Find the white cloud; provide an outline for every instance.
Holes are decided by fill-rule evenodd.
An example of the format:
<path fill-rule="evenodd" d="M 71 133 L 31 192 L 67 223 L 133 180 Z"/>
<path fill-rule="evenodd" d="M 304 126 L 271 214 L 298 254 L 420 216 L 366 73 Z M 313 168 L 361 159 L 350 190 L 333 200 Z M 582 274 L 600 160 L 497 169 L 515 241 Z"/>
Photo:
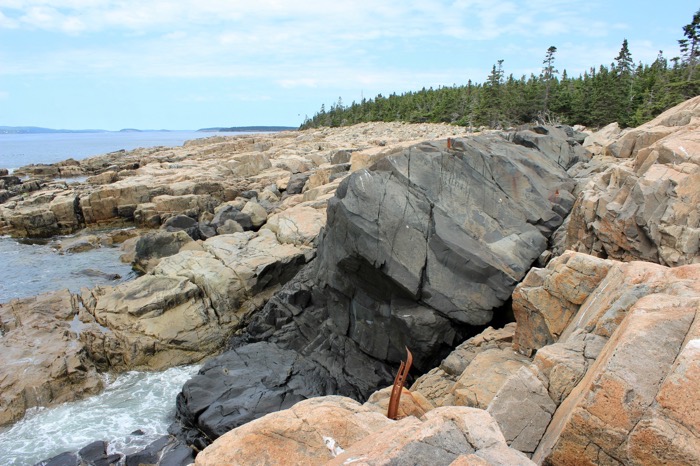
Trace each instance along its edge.
<path fill-rule="evenodd" d="M 272 0 L 60 0 L 0 0 L 0 28 L 21 28 L 66 34 L 70 41 L 62 41 L 59 49 L 46 42 L 31 55 L 6 50 L 0 74 L 89 74 L 132 77 L 229 78 L 268 79 L 284 88 L 321 88 L 332 85 L 333 80 L 367 87 L 415 82 L 449 84 L 458 76 L 468 78 L 466 60 L 461 71 L 457 66 L 445 71 L 445 63 L 434 63 L 440 71 L 409 72 L 386 65 L 384 55 L 389 50 L 391 57 L 410 52 L 420 44 L 435 43 L 439 47 L 454 46 L 456 61 L 472 48 L 481 48 L 486 40 L 514 38 L 532 40 L 544 36 L 553 38 L 572 33 L 601 37 L 622 26 L 583 17 L 592 7 L 571 0 L 494 1 L 490 0 L 382 0 L 307 0 L 300 2 Z M 579 63 L 600 63 L 586 60 L 596 49 L 578 46 Z M 545 49 L 533 49 L 529 52 L 538 64 Z M 500 44 L 490 59 L 497 60 L 506 47 Z M 475 77 L 479 81 L 489 70 L 481 70 Z"/>

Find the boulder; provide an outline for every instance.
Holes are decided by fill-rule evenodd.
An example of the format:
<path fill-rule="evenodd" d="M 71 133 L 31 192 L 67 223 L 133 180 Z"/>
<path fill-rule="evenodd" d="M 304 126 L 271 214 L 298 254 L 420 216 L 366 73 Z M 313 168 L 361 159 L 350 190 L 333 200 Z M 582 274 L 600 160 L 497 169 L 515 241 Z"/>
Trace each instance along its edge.
<path fill-rule="evenodd" d="M 191 217 L 184 215 L 176 215 L 167 219 L 163 224 L 161 228 L 171 232 L 183 230 L 187 232 L 188 230 L 192 229 L 197 225 L 197 221 Z"/>
<path fill-rule="evenodd" d="M 2 212 L 14 235 L 30 237 L 47 237 L 74 233 L 84 225 L 78 198 L 73 190 L 51 189 L 30 194 L 24 198 L 21 204 Z"/>
<path fill-rule="evenodd" d="M 508 350 L 512 347 L 513 336 L 516 328 L 515 323 L 510 323 L 500 330 L 489 327 L 481 333 L 467 340 L 459 345 L 435 368 L 417 379 L 411 387 L 413 393 L 420 393 L 436 406 L 454 405 L 454 385 L 459 378 L 478 354 L 491 349 L 502 350 Z"/>
<path fill-rule="evenodd" d="M 509 446 L 517 450 L 531 455 L 537 447 L 545 431 L 551 420 L 557 406 L 550 397 L 546 387 L 533 371 L 526 367 L 521 367 L 508 378 L 489 404 L 487 410 L 493 417 L 499 425 Z"/>
<path fill-rule="evenodd" d="M 220 226 L 224 225 L 227 220 L 231 220 L 239 224 L 244 230 L 248 230 L 252 229 L 253 225 L 250 215 L 241 211 L 240 209 L 233 205 L 225 205 L 217 209 L 213 218 L 211 221 L 212 226 L 218 229 Z"/>
<path fill-rule="evenodd" d="M 223 235 L 229 235 L 235 233 L 242 233 L 244 230 L 242 226 L 237 222 L 230 219 L 226 219 L 221 225 L 216 228 L 216 234 Z"/>
<path fill-rule="evenodd" d="M 254 153 L 242 154 L 233 156 L 229 160 L 222 162 L 222 168 L 229 170 L 231 174 L 237 177 L 244 178 L 251 177 L 257 175 L 264 170 L 273 166 L 268 155 L 258 152 Z"/>
<path fill-rule="evenodd" d="M 555 130 L 538 143 L 548 151 L 511 143 L 497 135 L 454 142 L 449 149 L 444 141 L 418 144 L 342 180 L 328 208 L 328 222 L 319 243 L 318 257 L 251 318 L 246 330 L 231 341 L 231 351 L 229 371 L 267 371 L 248 361 L 246 366 L 234 355 L 264 341 L 282 351 L 291 351 L 310 363 L 297 375 L 314 380 L 323 372 L 324 385 L 320 387 L 301 385 L 287 389 L 289 398 L 318 396 L 318 389 L 363 400 L 379 388 L 389 385 L 407 346 L 414 353 L 414 365 L 420 372 L 429 369 L 458 341 L 463 341 L 473 325 L 485 324 L 508 299 L 515 285 L 546 246 L 548 235 L 560 224 L 572 199 L 567 193 L 574 186 L 562 166 L 573 160 L 570 143 L 546 145 L 547 138 L 559 137 Z M 208 406 L 191 395 L 183 396 L 179 405 L 181 435 L 200 444 L 207 444 L 216 426 L 233 426 L 242 410 L 234 409 L 229 422 L 225 410 L 210 410 L 216 418 L 206 423 L 195 414 Z M 503 367 L 519 367 L 530 360 L 509 350 L 503 350 Z M 248 403 L 234 389 L 220 397 L 232 406 Z M 501 378 L 493 383 L 483 408 L 509 374 L 503 369 Z M 263 402 L 254 414 L 260 417 L 271 409 Z M 273 214 L 265 228 L 274 228 L 276 220 Z M 217 383 L 214 374 L 206 385 Z"/>
<path fill-rule="evenodd" d="M 257 229 L 262 226 L 266 222 L 267 218 L 267 211 L 258 203 L 254 201 L 248 201 L 244 207 L 241 211 L 241 213 L 249 216 L 253 228 Z"/>
<path fill-rule="evenodd" d="M 344 180 L 329 203 L 327 228 L 318 252 L 320 285 L 335 293 L 348 311 L 339 313 L 352 330 L 351 337 L 377 359 L 399 361 L 406 343 L 420 355 L 414 363 L 423 368 L 423 357 L 436 354 L 453 344 L 443 329 L 447 326 L 482 325 L 490 321 L 494 312 L 508 300 L 514 287 L 545 248 L 547 236 L 561 223 L 571 200 L 567 195 L 573 185 L 559 162 L 561 153 L 552 154 L 506 142 L 503 138 L 492 136 L 453 141 L 451 150 L 444 142 L 422 143 L 392 157 L 384 158 L 370 169 L 360 170 Z M 414 339 L 409 336 L 417 326 L 411 323 L 407 337 L 376 348 L 368 342 L 385 340 L 399 321 L 410 315 L 421 321 L 424 333 Z M 443 339 L 430 341 L 426 334 L 444 335 Z M 348 325 L 339 321 L 339 328 Z"/>
<path fill-rule="evenodd" d="M 541 464 L 599 464 L 603 461 L 626 464 L 694 464 L 698 458 L 696 427 L 691 414 L 700 403 L 694 385 L 697 354 L 693 345 L 698 337 L 697 315 L 700 301 L 699 264 L 671 268 L 644 262 L 622 263 L 571 253 L 565 259 L 551 262 L 546 269 L 532 269 L 539 283 L 521 296 L 539 297 L 528 301 L 527 306 L 536 310 L 546 327 L 564 330 L 549 333 L 554 342 L 538 348 L 533 363 L 510 376 L 493 398 L 489 408 L 512 446 L 533 454 L 533 460 Z M 526 317 L 516 332 L 516 345 L 519 335 L 533 335 L 532 319 Z M 570 312 L 564 313 L 548 301 L 554 298 L 568 304 Z M 566 266 L 578 264 L 573 270 L 567 271 Z M 536 283 L 528 278 L 524 282 Z"/>
<path fill-rule="evenodd" d="M 309 245 L 313 243 L 326 222 L 326 212 L 322 209 L 317 209 L 303 205 L 298 205 L 272 215 L 268 220 L 265 228 L 274 232 L 279 242 L 298 245 Z"/>
<path fill-rule="evenodd" d="M 146 272 L 151 271 L 159 262 L 163 258 L 176 254 L 194 240 L 185 232 L 179 231 L 160 231 L 146 234 L 140 237 L 136 242 L 133 266 L 139 270 Z"/>
<path fill-rule="evenodd" d="M 583 142 L 582 146 L 593 155 L 602 155 L 605 147 L 609 145 L 617 139 L 621 135 L 622 131 L 617 122 L 613 122 L 588 136 Z"/>
<path fill-rule="evenodd" d="M 286 193 L 290 195 L 298 194 L 302 193 L 304 186 L 310 175 L 309 171 L 304 173 L 299 173 L 291 175 L 288 182 L 286 186 Z"/>
<path fill-rule="evenodd" d="M 396 419 L 401 419 L 405 417 L 412 416 L 419 418 L 423 417 L 427 412 L 435 408 L 420 392 L 413 392 L 403 387 L 397 410 Z M 381 390 L 374 392 L 364 404 L 377 412 L 387 416 L 391 394 L 393 390 L 393 387 L 387 387 Z"/>
<path fill-rule="evenodd" d="M 514 349 L 528 356 L 540 348 L 556 341 L 567 326 L 582 304 L 605 277 L 612 266 L 614 262 L 575 252 L 566 252 L 549 263 L 546 269 L 533 268 L 513 292 L 513 310 L 518 324 L 514 339 Z"/>
<path fill-rule="evenodd" d="M 424 422 L 411 416 L 395 422 L 350 399 L 334 396 L 329 396 L 299 402 L 289 409 L 271 414 L 236 429 L 221 437 L 197 456 L 195 464 L 199 466 L 225 464 L 347 464 L 361 458 L 364 464 L 408 463 L 419 464 L 449 465 L 461 455 L 471 454 L 488 464 L 533 465 L 523 454 L 508 448 L 493 419 L 483 411 L 466 408 L 443 408 L 427 413 Z"/>
<path fill-rule="evenodd" d="M 496 394 L 503 386 L 511 374 L 515 373 L 520 368 L 529 364 L 529 359 L 515 352 L 511 348 L 499 349 L 494 348 L 479 353 L 471 362 L 458 378 L 452 388 L 455 405 L 477 407 L 485 410 Z"/>
<path fill-rule="evenodd" d="M 126 455 L 125 462 L 125 466 L 158 465 L 185 465 L 192 464 L 195 459 L 195 451 L 182 443 L 172 436 L 164 436 L 153 442 L 144 449 L 138 452 Z"/>
<path fill-rule="evenodd" d="M 525 455 L 507 446 L 505 440 L 496 423 L 487 412 L 473 408 L 459 407 L 443 407 L 427 412 L 423 421 L 413 417 L 404 418 L 376 431 L 348 447 L 343 447 L 344 451 L 326 464 L 331 465 L 348 464 L 352 459 L 361 458 L 364 464 L 422 464 L 449 465 L 463 455 L 473 455 L 492 465 L 534 465 Z"/>

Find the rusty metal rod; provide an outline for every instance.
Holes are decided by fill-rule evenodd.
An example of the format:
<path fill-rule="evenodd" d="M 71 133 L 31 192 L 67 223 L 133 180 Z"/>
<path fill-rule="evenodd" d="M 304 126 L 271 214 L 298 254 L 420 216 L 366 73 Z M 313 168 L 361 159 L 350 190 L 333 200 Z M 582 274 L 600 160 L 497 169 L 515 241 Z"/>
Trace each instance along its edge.
<path fill-rule="evenodd" d="M 406 362 L 402 361 L 396 376 L 392 389 L 389 402 L 387 417 L 392 420 L 396 420 L 402 390 L 405 383 L 412 364 L 412 354 L 406 346 L 407 357 Z"/>

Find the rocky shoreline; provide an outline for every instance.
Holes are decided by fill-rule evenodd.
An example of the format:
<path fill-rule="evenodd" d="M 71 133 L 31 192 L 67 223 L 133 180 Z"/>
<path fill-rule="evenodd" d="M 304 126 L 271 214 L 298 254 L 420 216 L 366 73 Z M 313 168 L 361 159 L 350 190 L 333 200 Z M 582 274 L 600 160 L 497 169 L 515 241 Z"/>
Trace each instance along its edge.
<path fill-rule="evenodd" d="M 98 391 L 98 373 L 142 368 L 156 370 L 210 358 L 177 398 L 177 420 L 169 436 L 140 454 L 108 460 L 133 464 L 342 464 L 355 458 L 361 465 L 428 461 L 432 464 L 696 464 L 700 459 L 698 382 L 700 378 L 698 310 L 700 303 L 700 189 L 700 98 L 692 99 L 633 131 L 610 127 L 588 137 L 569 128 L 540 126 L 470 136 L 448 125 L 367 124 L 346 128 L 197 140 L 175 149 L 144 149 L 51 166 L 28 167 L 1 178 L 0 233 L 18 236 L 47 236 L 109 226 L 136 225 L 140 234 L 124 242 L 125 257 L 145 275 L 120 286 L 57 292 L 1 305 L 0 425 L 16 421 L 31 406 L 48 406 Z M 387 420 L 381 388 L 390 385 L 406 346 L 414 353 L 416 380 L 402 398 L 402 420 Z M 47 357 L 16 366 L 37 350 L 26 341 L 52 342 L 39 352 Z M 75 453 L 46 464 L 93 463 Z M 89 177 L 74 186 L 51 179 L 69 174 Z M 511 310 L 517 322 L 496 330 L 488 324 L 508 322 Z M 81 322 L 79 331 L 69 329 L 74 318 Z M 33 376 L 16 377 L 20 369 Z"/>

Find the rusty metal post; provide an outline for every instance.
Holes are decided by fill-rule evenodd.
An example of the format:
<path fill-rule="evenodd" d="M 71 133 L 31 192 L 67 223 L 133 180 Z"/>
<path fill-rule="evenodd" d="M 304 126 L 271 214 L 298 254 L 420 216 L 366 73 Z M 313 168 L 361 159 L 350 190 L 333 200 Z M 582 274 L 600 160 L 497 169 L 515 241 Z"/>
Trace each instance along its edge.
<path fill-rule="evenodd" d="M 402 361 L 394 382 L 389 402 L 387 417 L 392 420 L 396 420 L 402 390 L 411 367 L 413 358 L 411 353 L 406 346 L 407 358 L 406 362 Z"/>

